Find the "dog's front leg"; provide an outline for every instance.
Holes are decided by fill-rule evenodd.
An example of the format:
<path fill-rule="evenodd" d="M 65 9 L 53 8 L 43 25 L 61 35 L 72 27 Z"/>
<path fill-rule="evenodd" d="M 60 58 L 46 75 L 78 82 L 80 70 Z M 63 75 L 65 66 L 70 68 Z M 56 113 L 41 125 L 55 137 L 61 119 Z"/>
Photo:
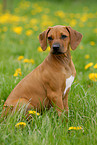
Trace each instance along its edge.
<path fill-rule="evenodd" d="M 62 96 L 60 92 L 59 94 L 57 90 L 57 92 L 55 91 L 50 91 L 49 89 L 48 97 L 53 107 L 54 106 L 58 112 L 58 116 L 60 116 L 62 112 L 63 110 L 64 112 L 64 107 L 62 99 Z"/>
<path fill-rule="evenodd" d="M 68 117 L 68 110 L 69 112 L 68 105 L 68 95 L 70 88 L 68 88 L 68 89 L 64 95 L 63 96 L 63 106 L 64 104 L 65 111 Z"/>

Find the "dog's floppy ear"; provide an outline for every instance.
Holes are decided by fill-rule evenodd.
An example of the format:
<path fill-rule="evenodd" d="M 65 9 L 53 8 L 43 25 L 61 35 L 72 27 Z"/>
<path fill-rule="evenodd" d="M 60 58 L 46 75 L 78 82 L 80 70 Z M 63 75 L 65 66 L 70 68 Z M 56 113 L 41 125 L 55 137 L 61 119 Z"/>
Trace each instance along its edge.
<path fill-rule="evenodd" d="M 40 45 L 43 51 L 45 51 L 47 47 L 47 35 L 51 28 L 49 27 L 47 30 L 39 34 L 39 39 Z"/>
<path fill-rule="evenodd" d="M 77 31 L 73 29 L 69 26 L 68 26 L 65 28 L 69 31 L 70 35 L 70 41 L 71 49 L 73 50 L 77 49 L 76 48 L 79 44 L 83 36 L 82 35 L 82 34 Z"/>

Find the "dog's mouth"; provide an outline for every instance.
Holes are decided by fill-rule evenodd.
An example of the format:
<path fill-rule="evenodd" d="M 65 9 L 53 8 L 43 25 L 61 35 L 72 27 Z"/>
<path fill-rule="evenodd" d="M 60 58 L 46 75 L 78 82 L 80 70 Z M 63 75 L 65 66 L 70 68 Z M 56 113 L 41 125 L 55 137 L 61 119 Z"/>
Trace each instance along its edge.
<path fill-rule="evenodd" d="M 66 52 L 57 51 L 53 51 L 52 54 L 59 55 L 60 54 L 64 54 Z"/>
<path fill-rule="evenodd" d="M 59 50 L 52 50 L 51 53 L 55 55 L 59 55 L 67 53 Z"/>

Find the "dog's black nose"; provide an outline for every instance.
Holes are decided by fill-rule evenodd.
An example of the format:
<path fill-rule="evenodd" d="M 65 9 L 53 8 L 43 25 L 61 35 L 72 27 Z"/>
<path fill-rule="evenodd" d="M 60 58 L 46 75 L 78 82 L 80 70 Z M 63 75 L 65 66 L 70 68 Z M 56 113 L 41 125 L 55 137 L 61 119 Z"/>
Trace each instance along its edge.
<path fill-rule="evenodd" d="M 60 44 L 53 44 L 53 50 L 55 51 L 59 50 L 60 46 Z"/>

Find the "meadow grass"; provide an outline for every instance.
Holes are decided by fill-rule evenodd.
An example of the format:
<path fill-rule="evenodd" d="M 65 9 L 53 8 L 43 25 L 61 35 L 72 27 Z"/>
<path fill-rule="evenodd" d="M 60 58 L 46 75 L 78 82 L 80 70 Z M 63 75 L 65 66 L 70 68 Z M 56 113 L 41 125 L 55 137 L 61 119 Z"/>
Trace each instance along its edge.
<path fill-rule="evenodd" d="M 97 82 L 89 79 L 89 73 L 97 73 L 97 69 L 93 67 L 97 62 L 97 6 L 97 1 L 69 1 L 57 1 L 50 1 L 24 1 L 24 0 L 20 2 L 14 1 L 13 10 L 10 14 L 8 9 L 5 14 L 2 14 L 2 4 L 0 4 L 0 113 L 2 110 L 4 102 L 12 90 L 20 80 L 26 76 L 30 72 L 40 64 L 45 58 L 48 55 L 49 51 L 42 52 L 38 51 L 38 47 L 40 46 L 38 38 L 39 33 L 46 29 L 50 26 L 59 25 L 70 26 L 74 29 L 82 33 L 83 37 L 82 41 L 75 51 L 71 51 L 72 58 L 76 68 L 77 74 L 68 96 L 69 100 L 69 112 L 68 123 L 66 123 L 66 119 L 63 120 L 59 118 L 54 108 L 51 108 L 49 111 L 45 110 L 43 114 L 39 116 L 33 116 L 32 120 L 27 121 L 23 109 L 13 115 L 9 115 L 7 119 L 0 119 L 0 144 L 3 145 L 13 144 L 16 145 L 25 145 L 23 144 L 32 145 L 78 145 L 97 145 L 97 123 L 96 125 L 97 117 Z M 34 59 L 35 64 L 28 63 L 24 63 L 23 60 L 19 61 L 16 59 L 20 56 L 23 56 L 28 59 Z M 26 126 L 23 128 L 16 128 L 15 125 L 19 122 L 25 122 Z M 17 68 L 21 68 L 22 77 L 19 75 L 15 78 L 14 74 Z M 68 128 L 72 126 L 74 127 L 81 126 L 83 130 L 74 130 L 68 131 Z M 85 70 L 85 65 L 91 62 L 94 65 Z M 28 30 L 32 30 L 31 34 L 27 34 Z M 85 55 L 89 55 L 89 59 L 85 59 Z M 17 32 L 14 32 L 14 29 L 18 27 Z M 64 119 L 65 117 L 63 112 Z"/>

